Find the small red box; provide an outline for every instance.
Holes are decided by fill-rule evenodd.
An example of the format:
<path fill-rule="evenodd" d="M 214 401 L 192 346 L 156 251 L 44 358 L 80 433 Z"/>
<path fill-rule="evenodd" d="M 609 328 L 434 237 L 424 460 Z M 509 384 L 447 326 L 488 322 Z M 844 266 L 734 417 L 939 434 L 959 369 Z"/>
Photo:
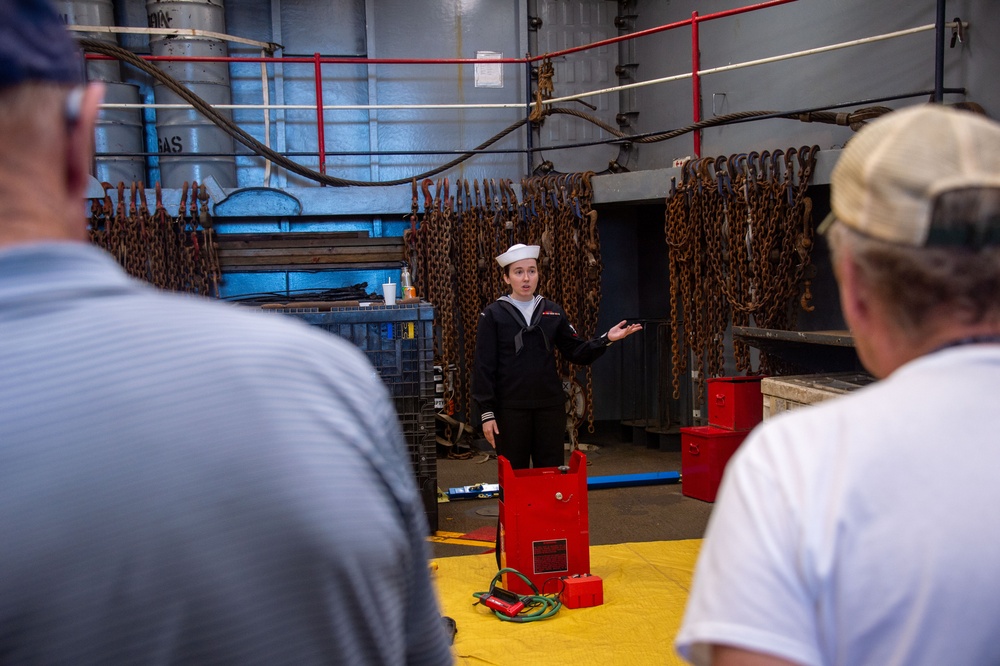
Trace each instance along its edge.
<path fill-rule="evenodd" d="M 733 431 L 750 430 L 762 421 L 763 409 L 763 397 L 761 391 L 761 375 L 751 377 L 720 377 L 707 380 L 707 408 L 709 425 Z"/>
<path fill-rule="evenodd" d="M 563 589 L 560 595 L 560 601 L 566 608 L 573 609 L 603 605 L 603 581 L 599 576 L 588 574 L 580 574 L 573 576 L 568 576 L 561 579 L 564 585 Z"/>
<path fill-rule="evenodd" d="M 681 481 L 683 495 L 708 502 L 714 502 L 727 463 L 748 434 L 748 431 L 734 431 L 709 426 L 681 427 L 682 464 Z"/>

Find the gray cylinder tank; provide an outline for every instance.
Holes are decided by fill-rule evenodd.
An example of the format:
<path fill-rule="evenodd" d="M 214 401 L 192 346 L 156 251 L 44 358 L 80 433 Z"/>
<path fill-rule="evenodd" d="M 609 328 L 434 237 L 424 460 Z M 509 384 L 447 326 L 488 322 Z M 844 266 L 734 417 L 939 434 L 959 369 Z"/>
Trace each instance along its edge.
<path fill-rule="evenodd" d="M 125 109 L 103 108 L 98 119 L 95 134 L 95 147 L 97 153 L 95 175 L 98 180 L 116 185 L 120 182 L 128 184 L 134 182 L 145 183 L 145 161 L 143 157 L 143 134 L 142 113 L 139 108 Z M 138 87 L 131 84 L 107 82 L 104 102 L 118 104 L 139 104 L 140 96 Z M 120 156 L 100 156 L 101 153 L 114 153 Z"/>
<path fill-rule="evenodd" d="M 73 1 L 56 1 L 54 5 L 66 24 L 77 26 L 115 26 L 113 0 L 75 0 Z M 86 67 L 87 79 L 93 81 L 102 81 L 117 82 L 121 81 L 120 64 L 117 60 L 88 60 Z M 87 39 L 105 42 L 117 46 L 118 42 L 112 33 L 75 32 L 72 33 L 77 39 Z"/>
<path fill-rule="evenodd" d="M 161 184 L 168 188 L 178 188 L 191 181 L 202 182 L 212 175 L 223 189 L 237 186 L 233 138 L 199 112 L 190 109 L 157 109 L 156 116 Z M 222 0 L 148 0 L 146 4 L 149 28 L 195 29 L 225 34 L 225 14 Z M 157 65 L 196 95 L 212 105 L 231 103 L 229 65 L 225 62 L 170 62 L 158 61 Z M 225 41 L 205 37 L 150 35 L 150 46 L 153 56 L 174 56 L 228 57 L 228 47 Z M 156 104 L 176 104 L 185 101 L 162 83 L 156 83 L 154 89 Z M 231 111 L 219 110 L 220 114 L 231 118 Z"/>

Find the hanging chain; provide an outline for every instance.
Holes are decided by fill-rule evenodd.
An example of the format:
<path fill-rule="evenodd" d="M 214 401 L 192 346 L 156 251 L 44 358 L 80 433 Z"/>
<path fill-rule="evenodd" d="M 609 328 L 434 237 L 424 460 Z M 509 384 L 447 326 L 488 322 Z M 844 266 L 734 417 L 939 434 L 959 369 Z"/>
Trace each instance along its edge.
<path fill-rule="evenodd" d="M 184 187 L 177 216 L 170 219 L 163 205 L 160 184 L 156 185 L 156 206 L 151 214 L 143 184 L 135 183 L 128 187 L 122 182 L 115 186 L 103 182 L 105 198 L 92 201 L 89 234 L 91 242 L 110 253 L 130 276 L 166 290 L 218 297 L 221 278 L 217 247 L 213 233 L 206 188 L 194 185 L 189 216 L 187 210 L 187 183 Z M 111 190 L 117 193 L 116 202 L 112 202 Z"/>
<path fill-rule="evenodd" d="M 539 293 L 562 304 L 570 321 L 576 326 L 581 338 L 593 337 L 601 300 L 600 281 L 602 269 L 596 211 L 591 206 L 593 196 L 589 173 L 522 179 L 520 202 L 510 180 L 463 181 L 457 185 L 454 199 L 447 194 L 447 180 L 438 183 L 436 199 L 429 193 L 433 181 L 423 180 L 424 212 L 416 230 L 411 230 L 406 238 L 418 265 L 415 280 L 420 290 L 435 307 L 435 357 L 446 373 L 453 366 L 454 410 L 468 409 L 479 312 L 507 290 L 502 270 L 493 259 L 515 243 L 541 245 Z M 585 398 L 589 427 L 593 431 L 593 377 L 587 368 Z M 567 362 L 557 361 L 564 377 L 573 378 L 577 373 Z"/>
<path fill-rule="evenodd" d="M 674 180 L 666 202 L 665 231 L 670 277 L 671 343 L 674 398 L 680 397 L 680 379 L 689 353 L 694 358 L 698 401 L 703 401 L 704 379 L 724 373 L 724 334 L 728 325 L 793 330 L 797 319 L 795 304 L 808 311 L 812 306 L 807 276 L 813 242 L 812 204 L 806 194 L 815 163 L 818 146 L 707 158 L 684 164 L 680 188 Z M 752 372 L 749 347 L 739 339 L 733 343 L 737 370 L 747 374 Z M 761 352 L 758 373 L 772 374 L 781 369 L 777 359 Z"/>

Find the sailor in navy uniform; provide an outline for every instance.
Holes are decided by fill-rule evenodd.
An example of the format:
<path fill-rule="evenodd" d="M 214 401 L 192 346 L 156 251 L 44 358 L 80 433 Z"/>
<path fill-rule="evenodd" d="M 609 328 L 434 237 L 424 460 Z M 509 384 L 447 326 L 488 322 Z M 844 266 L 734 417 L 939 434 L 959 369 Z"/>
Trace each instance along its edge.
<path fill-rule="evenodd" d="M 587 365 L 599 358 L 611 344 L 641 329 L 639 324 L 628 325 L 623 321 L 598 338 L 581 341 L 558 303 L 537 295 L 539 246 L 516 244 L 495 259 L 504 270 L 504 280 L 512 291 L 486 307 L 479 317 L 472 388 L 472 397 L 480 411 L 484 436 L 501 456 L 507 457 L 513 469 L 564 465 L 564 435 L 566 426 L 565 395 L 557 368 L 554 351 L 558 349 L 564 359 L 579 365 Z"/>

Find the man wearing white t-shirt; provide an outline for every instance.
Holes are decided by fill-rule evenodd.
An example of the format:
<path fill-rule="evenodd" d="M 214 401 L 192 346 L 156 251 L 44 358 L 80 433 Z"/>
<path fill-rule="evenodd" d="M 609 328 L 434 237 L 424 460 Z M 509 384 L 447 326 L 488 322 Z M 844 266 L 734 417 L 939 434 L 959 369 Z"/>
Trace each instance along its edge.
<path fill-rule="evenodd" d="M 847 145 L 831 177 L 832 214 L 822 229 L 829 241 L 844 314 L 863 364 L 881 381 L 844 397 L 769 420 L 753 432 L 729 465 L 706 536 L 676 648 L 695 664 L 767 666 L 793 664 L 891 665 L 1000 664 L 1000 522 L 992 516 L 1000 501 L 1000 410 L 995 396 L 1000 382 L 1000 126 L 978 115 L 932 104 L 893 112 L 869 124 Z"/>

